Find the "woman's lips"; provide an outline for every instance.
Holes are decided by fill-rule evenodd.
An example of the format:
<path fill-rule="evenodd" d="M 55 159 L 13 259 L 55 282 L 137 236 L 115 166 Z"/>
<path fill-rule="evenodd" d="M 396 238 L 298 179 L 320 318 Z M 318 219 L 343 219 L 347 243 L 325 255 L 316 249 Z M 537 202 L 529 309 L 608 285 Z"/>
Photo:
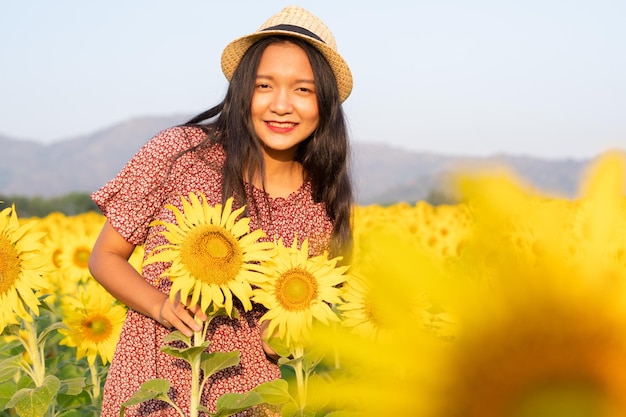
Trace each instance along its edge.
<path fill-rule="evenodd" d="M 292 131 L 297 125 L 297 123 L 289 122 L 266 121 L 265 123 L 266 125 L 271 131 L 279 133 L 286 133 Z"/>

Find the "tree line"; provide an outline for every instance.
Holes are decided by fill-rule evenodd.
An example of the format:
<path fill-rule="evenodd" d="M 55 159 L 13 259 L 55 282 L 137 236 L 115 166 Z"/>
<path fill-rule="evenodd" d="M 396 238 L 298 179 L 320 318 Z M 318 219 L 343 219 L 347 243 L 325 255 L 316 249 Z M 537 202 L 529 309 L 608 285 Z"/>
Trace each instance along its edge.
<path fill-rule="evenodd" d="M 45 198 L 40 196 L 25 196 L 5 195 L 0 193 L 0 210 L 14 205 L 17 213 L 19 217 L 44 217 L 53 212 L 59 212 L 69 216 L 75 215 L 91 211 L 99 212 L 99 208 L 91 199 L 89 193 L 73 192 L 65 195 Z M 459 202 L 458 197 L 443 189 L 436 188 L 430 190 L 427 197 L 423 200 L 433 205 L 448 204 L 455 204 Z M 398 201 L 386 202 L 381 205 L 391 205 Z M 410 201 L 411 205 L 416 201 Z"/>
<path fill-rule="evenodd" d="M 88 193 L 73 192 L 65 195 L 51 197 L 31 196 L 0 195 L 0 210 L 14 205 L 17 215 L 24 218 L 31 217 L 44 217 L 53 212 L 59 212 L 69 216 L 75 215 L 91 211 L 99 212 L 99 209 L 91 199 Z"/>

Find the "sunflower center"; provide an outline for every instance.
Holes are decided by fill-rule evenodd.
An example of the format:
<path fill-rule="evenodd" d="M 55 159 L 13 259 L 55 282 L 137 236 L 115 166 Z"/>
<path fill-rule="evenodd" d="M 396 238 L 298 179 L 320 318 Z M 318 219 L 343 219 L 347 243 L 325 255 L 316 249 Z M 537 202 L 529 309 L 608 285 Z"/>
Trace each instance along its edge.
<path fill-rule="evenodd" d="M 367 319 L 377 327 L 380 328 L 384 327 L 381 318 L 379 314 L 377 314 L 376 309 L 373 302 L 369 300 L 365 300 L 364 307 L 364 311 Z"/>
<path fill-rule="evenodd" d="M 85 338 L 91 341 L 96 342 L 100 342 L 107 339 L 110 335 L 113 327 L 109 319 L 105 315 L 96 314 L 85 318 L 82 323 L 82 327 Z"/>
<path fill-rule="evenodd" d="M 88 268 L 88 262 L 91 252 L 90 248 L 84 246 L 80 246 L 75 249 L 73 256 L 73 261 L 76 266 L 80 268 Z"/>
<path fill-rule="evenodd" d="M 206 283 L 219 285 L 225 284 L 237 276 L 243 263 L 243 252 L 237 240 L 227 231 L 221 227 L 213 225 L 204 225 L 195 228 L 187 234 L 180 247 L 181 261 L 193 277 Z"/>
<path fill-rule="evenodd" d="M 301 311 L 309 308 L 311 302 L 317 298 L 318 294 L 318 286 L 317 281 L 314 276 L 307 271 L 301 268 L 292 268 L 281 275 L 277 281 L 275 288 L 277 299 L 284 309 L 291 311 Z"/>
<path fill-rule="evenodd" d="M 61 249 L 57 248 L 53 251 L 53 252 L 51 256 L 53 264 L 57 269 L 61 268 L 62 263 L 60 259 L 60 256 L 62 253 Z"/>
<path fill-rule="evenodd" d="M 20 270 L 20 261 L 18 252 L 8 239 L 3 236 L 0 236 L 0 296 L 8 292 L 14 285 L 18 278 Z"/>

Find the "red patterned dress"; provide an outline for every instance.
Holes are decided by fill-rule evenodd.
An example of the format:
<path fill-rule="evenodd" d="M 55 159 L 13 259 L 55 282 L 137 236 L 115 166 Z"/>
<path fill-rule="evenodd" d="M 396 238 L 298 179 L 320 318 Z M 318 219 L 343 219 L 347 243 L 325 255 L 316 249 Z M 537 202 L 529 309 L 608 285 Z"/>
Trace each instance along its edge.
<path fill-rule="evenodd" d="M 174 127 L 158 134 L 145 145 L 110 182 L 91 196 L 113 227 L 129 242 L 136 245 L 145 244 L 146 253 L 165 242 L 163 236 L 150 226 L 151 221 L 158 219 L 173 223 L 176 218 L 164 206 L 170 203 L 180 208 L 180 197 L 191 192 L 203 192 L 210 204 L 221 203 L 221 169 L 226 155 L 220 145 L 210 145 L 185 154 L 172 164 L 172 158 L 180 152 L 200 143 L 206 134 L 198 127 Z M 164 338 L 170 331 L 154 320 L 135 311 L 129 310 L 109 371 L 105 385 L 101 417 L 118 417 L 120 405 L 136 392 L 144 381 L 156 378 L 166 378 L 171 384 L 170 397 L 188 413 L 191 375 L 187 364 L 159 351 Z M 258 320 L 264 312 L 262 305 L 255 305 L 252 311 L 246 313 L 236 301 L 235 306 L 239 309 L 240 320 L 220 317 L 213 320 L 209 334 L 211 351 L 239 351 L 241 360 L 238 366 L 225 369 L 213 377 L 203 393 L 203 404 L 214 412 L 217 397 L 228 392 L 245 392 L 264 382 L 280 377 L 279 367 L 267 359 L 262 348 Z M 291 245 L 295 236 L 301 241 L 308 237 L 311 255 L 322 253 L 326 248 L 333 228 L 322 204 L 314 202 L 311 195 L 311 184 L 306 182 L 287 198 L 269 198 L 269 205 L 259 204 L 260 216 L 250 209 L 251 230 L 262 228 L 270 241 L 276 236 L 282 237 L 286 245 Z M 126 416 L 177 416 L 174 410 L 165 403 L 153 400 L 126 409 Z M 169 292 L 172 283 L 166 279 L 158 279 L 167 266 L 161 263 L 144 266 L 142 274 L 145 280 L 165 293 Z M 238 415 L 243 416 L 263 415 L 261 410 L 249 410 Z M 263 201 L 263 191 L 254 188 L 252 192 L 257 201 Z"/>

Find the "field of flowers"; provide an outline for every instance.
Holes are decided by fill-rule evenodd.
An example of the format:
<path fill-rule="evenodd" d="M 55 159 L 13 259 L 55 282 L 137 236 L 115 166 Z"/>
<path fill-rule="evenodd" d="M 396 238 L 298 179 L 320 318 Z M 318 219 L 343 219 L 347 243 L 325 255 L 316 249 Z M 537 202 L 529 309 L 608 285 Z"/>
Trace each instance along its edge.
<path fill-rule="evenodd" d="M 337 258 L 306 258 L 306 250 L 274 244 L 269 255 L 261 255 L 264 246 L 253 246 L 254 235 L 230 208 L 203 208 L 201 199 L 191 198 L 178 213 L 179 225 L 164 225 L 172 244 L 147 262 L 172 261 L 171 279 L 182 292 L 206 302 L 204 308 L 229 309 L 228 297 L 263 303 L 270 311 L 265 318 L 277 336 L 270 341 L 281 357 L 285 383 L 245 396 L 249 406 L 270 404 L 285 416 L 351 415 L 364 416 L 399 415 L 445 417 L 534 416 L 626 416 L 626 250 L 626 157 L 610 152 L 598 160 L 581 183 L 579 197 L 572 199 L 541 195 L 505 173 L 484 173 L 458 179 L 461 204 L 434 206 L 424 203 L 356 207 L 354 221 L 355 245 L 349 268 Z M 98 416 L 103 384 L 127 309 L 94 282 L 86 263 L 104 218 L 95 212 L 72 216 L 52 214 L 43 218 L 18 218 L 19 207 L 0 212 L 0 416 Z M 220 289 L 225 297 L 215 297 L 210 276 L 199 280 L 184 262 L 185 237 L 198 225 L 229 231 L 228 236 L 258 258 L 241 270 L 249 282 Z M 148 399 L 168 402 L 166 385 L 134 399 L 128 407 Z M 208 415 L 228 415 L 242 409 L 225 403 L 223 411 L 205 410 Z M 138 247 L 130 261 L 139 271 L 146 255 Z M 187 339 L 190 349 L 201 342 Z"/>

